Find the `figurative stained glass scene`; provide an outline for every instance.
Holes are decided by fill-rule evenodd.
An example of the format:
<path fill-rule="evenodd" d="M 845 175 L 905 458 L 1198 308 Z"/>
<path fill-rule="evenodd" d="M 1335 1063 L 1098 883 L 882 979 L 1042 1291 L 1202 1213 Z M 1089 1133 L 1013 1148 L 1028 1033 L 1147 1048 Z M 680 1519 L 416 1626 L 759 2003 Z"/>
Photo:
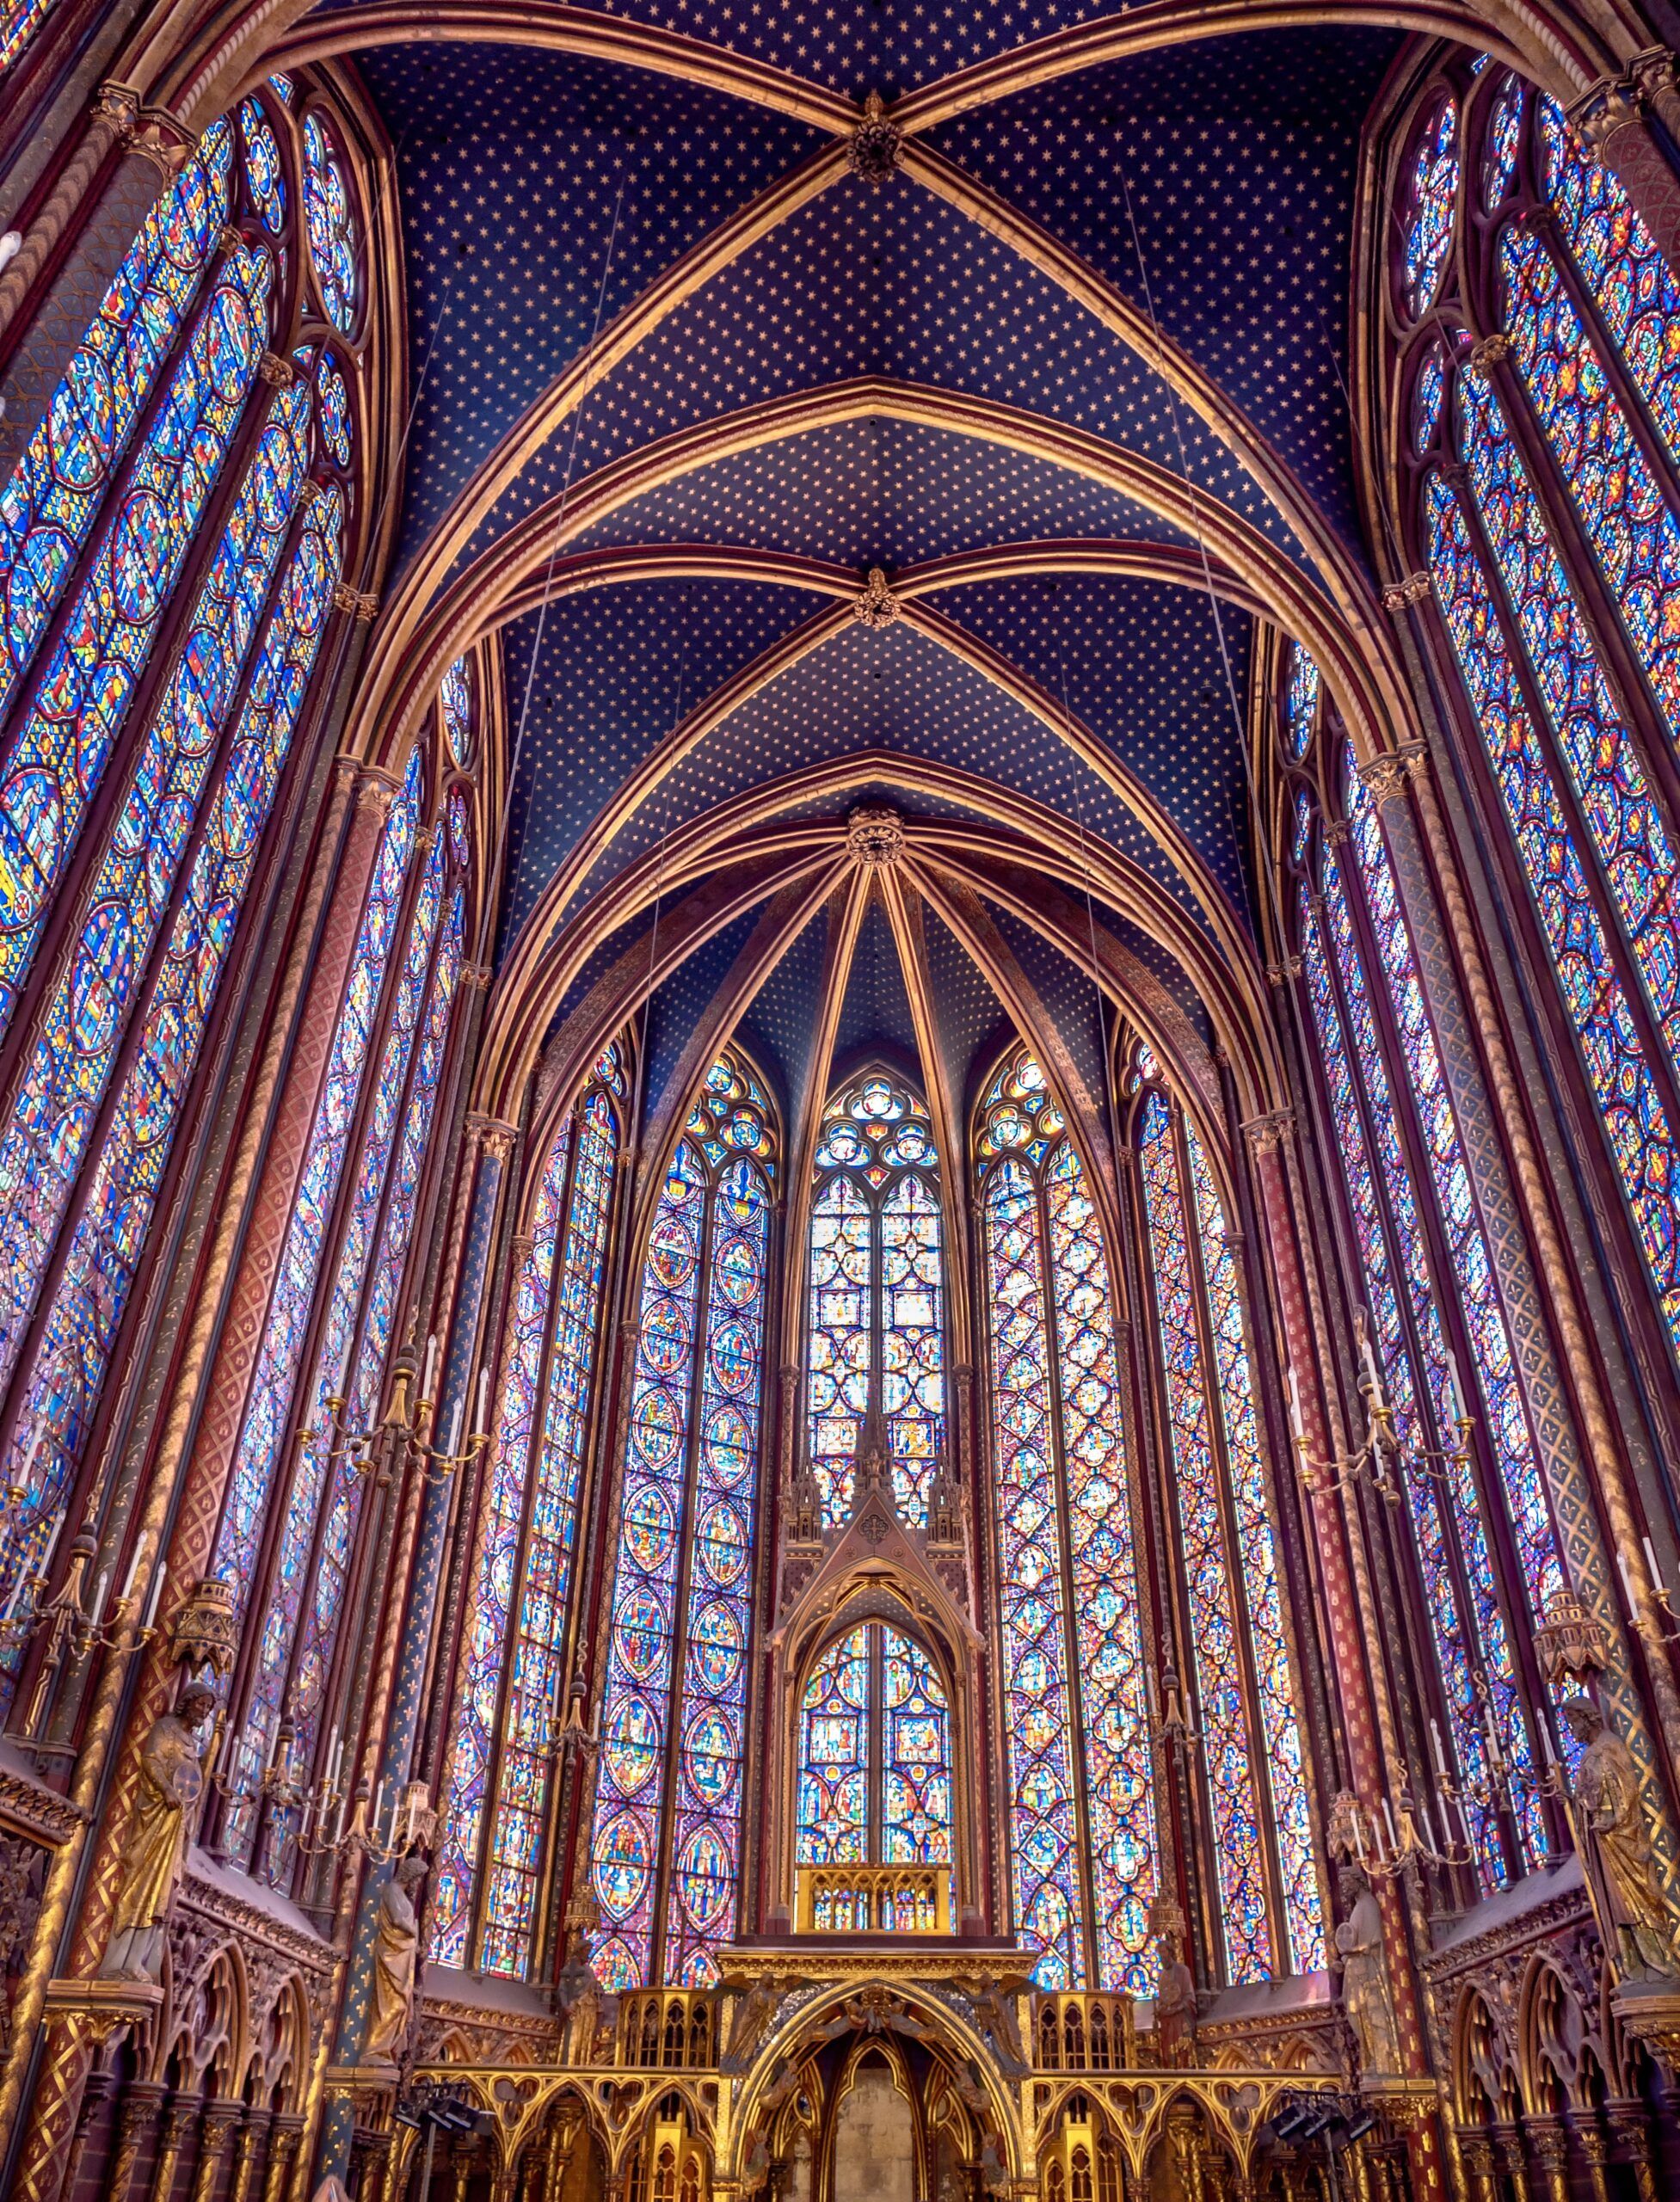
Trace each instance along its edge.
<path fill-rule="evenodd" d="M 1680 83 L 1662 9 L 1328 12 L 659 6 L 484 19 L 409 6 L 169 11 L 97 0 L 0 0 L 0 2187 L 34 2202 L 1622 2202 L 1680 2192 Z"/>

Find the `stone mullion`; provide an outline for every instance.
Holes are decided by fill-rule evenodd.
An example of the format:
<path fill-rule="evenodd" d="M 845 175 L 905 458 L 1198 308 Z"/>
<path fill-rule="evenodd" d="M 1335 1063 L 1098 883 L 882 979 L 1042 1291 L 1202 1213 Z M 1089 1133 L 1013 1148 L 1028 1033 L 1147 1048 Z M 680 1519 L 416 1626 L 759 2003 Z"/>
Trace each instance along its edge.
<path fill-rule="evenodd" d="M 1265 1725 L 1253 1655 L 1248 1583 L 1238 1529 L 1234 1478 L 1220 1365 L 1215 1345 L 1201 1219 L 1189 1158 L 1187 1122 L 1176 1102 L 1172 1111 L 1173 1147 L 1188 1259 L 1191 1270 L 1209 1438 L 1214 1457 L 1217 1506 L 1230 1590 L 1248 1742 L 1250 1773 L 1258 1806 L 1263 1797 L 1267 1809 L 1255 1812 L 1261 1842 L 1274 1969 L 1280 1969 L 1289 1939 L 1280 1864 L 1272 1829 L 1275 1824 L 1271 1776 L 1264 1744 Z M 1251 1385 L 1254 1376 L 1247 1310 L 1238 1301 L 1245 1353 L 1249 1353 Z M 1258 1444 L 1261 1417 L 1258 1400 L 1254 1404 Z M 1226 1217 L 1228 1245 L 1231 1227 Z"/>
<path fill-rule="evenodd" d="M 317 951 L 329 892 L 339 863 L 353 774 L 347 760 L 334 774 L 286 959 L 248 1095 L 248 1104 L 176 1365 L 165 1422 L 141 1505 L 136 1581 L 144 1581 L 166 1541 L 192 1580 L 175 1572 L 166 1580 L 151 1652 L 125 1674 L 123 1654 L 134 1645 L 134 1608 L 120 1626 L 118 1647 L 100 1676 L 71 1783 L 71 1796 L 88 1809 L 103 1797 L 102 1817 L 88 1864 L 79 1836 L 52 1854 L 33 1944 L 14 2008 L 12 2047 L 0 2085 L 0 2144 L 10 2136 L 26 2085 L 31 2039 L 75 1898 L 82 1904 L 65 1971 L 85 1975 L 97 1965 L 120 1882 L 127 1821 L 138 1790 L 139 1745 L 174 1693 L 173 1661 L 166 1650 L 174 1622 L 207 1562 L 221 1492 L 181 1483 L 189 1442 L 200 1420 L 201 1383 L 221 1331 L 230 1273 L 248 1234 L 249 1200 L 265 1151 L 273 1104 L 292 1051 L 292 1027 Z M 44 2072 L 34 2108 L 29 2147 L 36 2162 L 73 2123 L 86 2067 Z M 125 1694 L 127 1719 L 114 1770 L 107 1764 Z"/>
<path fill-rule="evenodd" d="M 1572 1587 L 1603 1629 L 1609 1657 L 1600 1685 L 1638 1764 L 1646 1799 L 1656 1819 L 1658 1848 L 1665 1885 L 1676 1885 L 1676 1848 L 1661 1757 L 1646 1723 L 1587 1473 L 1557 1368 L 1505 1162 L 1509 1152 L 1563 1342 L 1574 1399 L 1585 1425 L 1597 1488 L 1609 1517 L 1612 1540 L 1652 1618 L 1647 1575 L 1612 1430 L 1498 1021 L 1428 777 L 1415 771 L 1410 776 L 1424 829 L 1421 838 L 1396 772 L 1378 791 L 1379 809 L 1407 914 L 1493 1262 Z M 1680 1696 L 1660 1641 L 1647 1661 L 1662 1737 L 1671 1759 L 1680 1741 Z M 1481 1078 L 1476 1036 L 1485 1052 L 1497 1122 Z M 1439 910 L 1425 857 L 1425 841 L 1441 891 Z M 1452 929 L 1450 949 L 1440 909 Z M 1457 991 L 1462 971 L 1468 1002 Z"/>

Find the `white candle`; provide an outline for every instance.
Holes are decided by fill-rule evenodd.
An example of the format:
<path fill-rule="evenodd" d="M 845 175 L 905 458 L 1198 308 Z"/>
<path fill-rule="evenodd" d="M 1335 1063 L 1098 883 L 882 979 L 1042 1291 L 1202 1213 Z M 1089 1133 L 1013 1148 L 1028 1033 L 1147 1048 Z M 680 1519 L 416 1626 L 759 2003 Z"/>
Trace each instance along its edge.
<path fill-rule="evenodd" d="M 1557 1762 L 1550 1733 L 1548 1720 L 1542 1715 L 1537 1723 L 1542 1755 L 1548 1768 L 1554 1768 Z"/>
<path fill-rule="evenodd" d="M 1458 1809 L 1465 1844 L 1474 1856 L 1476 1850 L 1476 1840 L 1468 1817 L 1467 1805 L 1462 1794 L 1458 1799 Z"/>
<path fill-rule="evenodd" d="M 348 1791 L 340 1793 L 336 1824 L 332 1840 L 335 1848 L 342 1840 L 348 1800 Z"/>
<path fill-rule="evenodd" d="M 1653 1587 L 1659 1596 L 1665 1595 L 1665 1588 L 1652 1541 L 1646 1535 L 1642 1541 L 1643 1548 Z"/>
<path fill-rule="evenodd" d="M 326 1763 L 326 1781 L 329 1789 L 334 1785 L 336 1775 L 339 1748 L 338 1728 L 336 1723 L 329 1732 Z"/>
<path fill-rule="evenodd" d="M 89 1617 L 97 1625 L 103 1610 L 106 1591 L 109 1578 L 109 1569 L 101 1572 L 97 1581 Z"/>
<path fill-rule="evenodd" d="M 490 1372 L 488 1365 L 480 1371 L 476 1420 L 476 1434 L 485 1434 L 487 1430 L 487 1418 L 488 1400 L 490 1381 Z"/>
<path fill-rule="evenodd" d="M 464 1403 L 458 1397 L 454 1404 L 449 1436 L 446 1447 L 446 1454 L 452 1459 L 458 1455 L 460 1434 L 464 1412 Z"/>
<path fill-rule="evenodd" d="M 1295 1372 L 1291 1365 L 1288 1370 L 1289 1380 L 1288 1389 L 1292 1435 L 1299 1443 L 1305 1441 Z"/>
<path fill-rule="evenodd" d="M 122 1601 L 126 1603 L 131 1596 L 139 1565 L 140 1556 L 140 1548 L 138 1542 L 132 1556 L 120 1595 Z"/>
<path fill-rule="evenodd" d="M 1437 1723 L 1432 1719 L 1430 1725 L 1436 1768 L 1443 1784 L 1448 1780 L 1448 1770 L 1444 1756 L 1443 1744 Z"/>
<path fill-rule="evenodd" d="M 382 1778 L 376 1789 L 372 1813 L 370 1817 L 372 1830 L 377 1836 L 386 1781 Z"/>
<path fill-rule="evenodd" d="M 1362 1336 L 1363 1356 L 1373 1406 L 1380 1408 L 1384 1405 L 1380 1373 L 1375 1357 L 1369 1332 L 1368 1327 Z"/>
<path fill-rule="evenodd" d="M 1449 1392 L 1455 1419 L 1461 1424 L 1469 1419 L 1466 1413 L 1457 1362 L 1455 1352 L 1449 1348 L 1446 1350 L 1445 1360 Z"/>
<path fill-rule="evenodd" d="M 153 1578 L 149 1601 L 143 1624 L 144 1627 L 149 1629 L 154 1626 L 167 1574 L 167 1568 L 160 1564 Z"/>
<path fill-rule="evenodd" d="M 438 1341 L 436 1334 L 433 1333 L 428 1338 L 422 1396 L 428 1400 L 432 1398 L 433 1384 L 438 1350 Z"/>
<path fill-rule="evenodd" d="M 1389 1799 L 1385 1792 L 1382 1800 L 1383 1814 L 1390 1849 L 1397 1849 L 1399 1846 Z"/>
<path fill-rule="evenodd" d="M 1429 1816 L 1425 1800 L 1420 1790 L 1415 1802 L 1415 1813 L 1423 1832 L 1426 1848 L 1432 1852 L 1437 1849 L 1431 1822 Z"/>
<path fill-rule="evenodd" d="M 1618 1547 L 1616 1557 L 1618 1567 L 1627 1603 L 1631 1615 L 1637 1621 L 1640 1615 L 1639 1602 L 1628 1558 L 1625 1553 Z"/>
<path fill-rule="evenodd" d="M 1353 1817 L 1353 1827 L 1356 1851 L 1362 1867 L 1366 1863 L 1366 1857 L 1363 1830 L 1363 1809 L 1356 1804 Z"/>
<path fill-rule="evenodd" d="M 1494 1723 L 1492 1707 L 1484 1707 L 1484 1726 L 1489 1750 L 1491 1771 L 1496 1775 L 1503 1770 L 1503 1758 Z"/>
<path fill-rule="evenodd" d="M 316 1803 L 312 1794 L 305 1799 L 305 1807 L 297 1840 L 301 1845 L 306 1842 L 316 1808 Z"/>

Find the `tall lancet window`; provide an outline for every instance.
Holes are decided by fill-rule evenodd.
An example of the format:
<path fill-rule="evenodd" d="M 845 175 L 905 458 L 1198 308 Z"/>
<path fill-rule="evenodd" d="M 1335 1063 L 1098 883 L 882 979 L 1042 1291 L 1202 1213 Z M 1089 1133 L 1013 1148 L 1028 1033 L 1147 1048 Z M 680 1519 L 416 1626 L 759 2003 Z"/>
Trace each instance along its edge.
<path fill-rule="evenodd" d="M 718 1977 L 717 1953 L 736 1932 L 751 1599 L 763 1399 L 763 1351 L 776 1153 L 766 1096 L 746 1063 L 732 1052 L 712 1067 L 671 1160 L 650 1231 L 640 1288 L 593 1830 L 593 1888 L 602 1914 L 594 1968 L 609 1990 L 649 1984 L 708 1986 Z"/>
<path fill-rule="evenodd" d="M 1019 1050 L 1007 1060 L 984 1098 L 977 1149 L 992 1361 L 993 1422 L 1015 1910 L 1019 1933 L 1040 1952 L 1035 1977 L 1044 1988 L 1149 1991 L 1148 1915 L 1158 1878 L 1133 1483 L 1105 1237 L 1083 1164 L 1037 1062 Z"/>
<path fill-rule="evenodd" d="M 24 1495 L 0 1542 L 0 1603 L 51 1541 L 95 1422 L 155 1218 L 167 1194 L 177 1135 L 240 933 L 239 913 L 270 852 L 268 830 L 299 739 L 354 525 L 362 337 L 348 341 L 326 313 L 298 220 L 301 147 L 295 115 L 265 89 L 215 123 L 143 224 L 0 498 L 0 1029 L 15 1054 L 0 1110 L 0 1475 Z M 346 187 L 347 246 L 360 268 L 354 198 Z"/>
<path fill-rule="evenodd" d="M 323 1734 L 366 1479 L 365 1449 L 378 1424 L 465 950 L 472 869 L 470 791 L 449 772 L 436 725 L 414 747 L 383 831 L 255 1361 L 216 1547 L 215 1572 L 233 1588 L 236 1615 L 261 1613 L 252 1661 L 234 1680 L 229 1795 L 220 1829 L 221 1848 L 285 1886 L 295 1864 L 299 1813 L 264 1793 L 263 1775 L 283 1750 L 286 1768 L 307 1787 L 328 1739 Z"/>
<path fill-rule="evenodd" d="M 1184 1621 L 1188 1632 L 1191 1719 L 1197 1731 L 1218 1900 L 1216 1921 L 1229 1979 L 1239 1983 L 1321 1968 L 1326 1956 L 1322 1899 L 1311 1827 L 1271 1503 L 1259 1434 L 1236 1258 L 1222 1203 L 1201 1139 L 1154 1079 L 1148 1056 L 1141 1064 L 1147 1079 L 1135 1118 L 1142 1190 L 1156 1304 Z"/>
<path fill-rule="evenodd" d="M 1526 903 L 1535 960 L 1552 963 L 1561 1035 L 1573 1038 L 1583 1106 L 1597 1112 L 1633 1252 L 1644 1262 L 1671 1349 L 1680 1358 L 1680 833 L 1675 772 L 1680 735 L 1680 284 L 1608 168 L 1585 160 L 1554 102 L 1502 70 L 1436 88 L 1432 104 L 1462 117 L 1456 157 L 1434 177 L 1428 292 L 1412 299 L 1398 334 L 1406 407 L 1394 437 L 1412 492 L 1406 520 L 1435 589 L 1423 613 L 1462 681 L 1467 749 L 1480 755 L 1479 798 L 1508 830 L 1501 852 L 1518 908 Z"/>
<path fill-rule="evenodd" d="M 524 1977 L 534 1947 L 538 1892 L 551 1861 L 552 1749 L 558 1730 L 581 1496 L 594 1416 L 608 1249 L 627 1087 L 625 1063 L 617 1044 L 609 1047 L 552 1137 L 538 1181 L 513 1293 L 466 1633 L 465 1662 L 436 1882 L 433 1956 L 439 1962 Z M 445 719 L 454 741 L 449 686 L 445 685 Z"/>
<path fill-rule="evenodd" d="M 884 1073 L 871 1072 L 833 1098 L 822 1117 L 816 1154 L 809 1246 L 808 1438 L 811 1466 L 823 1495 L 826 1520 L 831 1526 L 847 1518 L 852 1503 L 851 1471 L 871 1387 L 878 1381 L 900 1514 L 913 1527 L 925 1525 L 931 1472 L 945 1449 L 943 1233 L 938 1162 L 926 1107 L 914 1095 Z"/>

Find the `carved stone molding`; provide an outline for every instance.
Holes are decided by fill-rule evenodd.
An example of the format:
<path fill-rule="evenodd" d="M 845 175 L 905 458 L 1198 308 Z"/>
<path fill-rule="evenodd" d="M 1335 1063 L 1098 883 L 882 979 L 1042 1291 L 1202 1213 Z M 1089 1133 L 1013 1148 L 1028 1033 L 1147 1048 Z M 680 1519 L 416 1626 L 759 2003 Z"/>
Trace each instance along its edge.
<path fill-rule="evenodd" d="M 518 1127 L 477 1111 L 467 1115 L 465 1130 L 469 1140 L 476 1141 L 485 1153 L 502 1162 L 506 1161 L 518 1136 Z M 531 1241 L 526 1240 L 526 1252 L 529 1251 Z"/>
<path fill-rule="evenodd" d="M 1408 609 L 1425 600 L 1431 593 L 1432 579 L 1427 571 L 1419 569 L 1399 581 L 1386 584 L 1382 590 L 1382 601 L 1385 609 L 1394 614 Z"/>
<path fill-rule="evenodd" d="M 1269 983 L 1275 987 L 1280 987 L 1299 977 L 1303 968 L 1302 958 L 1298 955 L 1292 955 L 1283 959 L 1278 964 L 1268 966 L 1266 975 Z"/>
<path fill-rule="evenodd" d="M 1502 332 L 1494 332 L 1474 343 L 1466 355 L 1468 363 L 1471 367 L 1482 370 L 1504 362 L 1509 356 L 1511 347 L 1510 337 Z"/>
<path fill-rule="evenodd" d="M 298 372 L 293 362 L 281 355 L 265 350 L 259 359 L 257 372 L 264 385 L 277 389 L 290 388 L 297 383 Z M 237 241 L 237 232 L 233 232 L 234 238 Z"/>
<path fill-rule="evenodd" d="M 853 132 L 847 147 L 847 163 L 852 174 L 875 188 L 885 183 L 896 169 L 902 147 L 902 133 L 887 114 L 884 101 L 878 92 L 871 92 L 865 103 L 863 118 Z"/>
<path fill-rule="evenodd" d="M 1264 1155 L 1275 1150 L 1294 1136 L 1295 1123 L 1295 1111 L 1291 1107 L 1266 1113 L 1246 1123 L 1240 1128 L 1251 1142 L 1257 1155 Z"/>
<path fill-rule="evenodd" d="M 354 797 L 358 807 L 381 822 L 388 816 L 399 787 L 399 783 L 393 776 L 377 767 L 363 765 L 359 769 Z"/>
<path fill-rule="evenodd" d="M 10 1768 L 0 1768 L 0 1828 L 23 1836 L 44 1848 L 57 1848 L 67 1841 L 89 1816 L 67 1798 Z"/>
<path fill-rule="evenodd" d="M 166 108 L 143 106 L 136 89 L 112 79 L 100 85 L 93 104 L 93 113 L 125 147 L 153 165 L 166 180 L 177 175 L 199 144 L 196 135 Z"/>
<path fill-rule="evenodd" d="M 1566 108 L 1565 114 L 1585 158 L 1595 163 L 1605 162 L 1611 141 L 1624 130 L 1642 125 L 1646 94 L 1637 80 L 1603 77 Z"/>
<path fill-rule="evenodd" d="M 1373 795 L 1379 809 L 1401 790 L 1408 778 L 1417 777 L 1426 763 L 1426 752 L 1421 743 L 1412 743 L 1376 757 L 1358 766 L 1358 778 Z"/>
<path fill-rule="evenodd" d="M 335 609 L 350 614 L 357 624 L 369 624 L 378 616 L 379 600 L 377 594 L 359 592 L 342 581 L 334 585 L 332 602 Z"/>

